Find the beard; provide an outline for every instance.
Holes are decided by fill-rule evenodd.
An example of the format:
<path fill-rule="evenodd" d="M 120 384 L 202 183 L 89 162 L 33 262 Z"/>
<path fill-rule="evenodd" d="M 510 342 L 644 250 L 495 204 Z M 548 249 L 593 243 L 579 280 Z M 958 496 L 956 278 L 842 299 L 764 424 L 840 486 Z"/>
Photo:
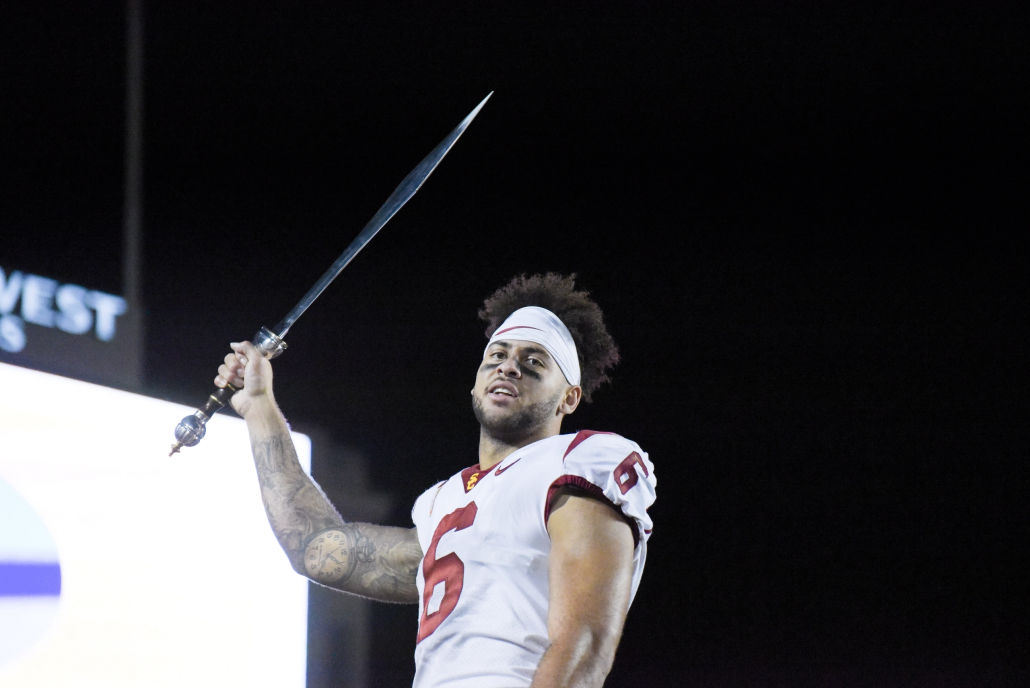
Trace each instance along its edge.
<path fill-rule="evenodd" d="M 499 417 L 488 417 L 481 400 L 475 394 L 472 399 L 474 413 L 481 426 L 490 436 L 507 443 L 513 443 L 530 434 L 536 429 L 547 423 L 554 414 L 558 406 L 562 393 L 558 392 L 553 399 L 541 401 L 533 405 L 524 407 L 516 412 Z"/>

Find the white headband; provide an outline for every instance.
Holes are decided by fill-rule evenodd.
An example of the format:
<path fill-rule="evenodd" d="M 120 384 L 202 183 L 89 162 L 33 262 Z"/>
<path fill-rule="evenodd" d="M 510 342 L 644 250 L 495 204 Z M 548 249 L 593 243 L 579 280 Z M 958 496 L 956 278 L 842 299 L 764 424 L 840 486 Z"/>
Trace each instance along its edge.
<path fill-rule="evenodd" d="M 541 344 L 554 359 L 570 384 L 579 386 L 581 377 L 577 351 L 573 338 L 564 323 L 552 312 L 543 308 L 532 306 L 518 309 L 508 317 L 494 333 L 487 344 L 487 348 L 498 340 L 511 339 L 529 341 Z"/>

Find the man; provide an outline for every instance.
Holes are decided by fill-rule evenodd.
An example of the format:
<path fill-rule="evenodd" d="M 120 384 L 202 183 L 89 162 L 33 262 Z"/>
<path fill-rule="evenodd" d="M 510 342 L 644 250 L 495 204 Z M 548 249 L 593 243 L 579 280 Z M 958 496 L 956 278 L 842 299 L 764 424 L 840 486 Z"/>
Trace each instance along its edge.
<path fill-rule="evenodd" d="M 231 402 L 248 424 L 264 504 L 274 532 L 298 572 L 323 585 L 382 601 L 419 603 L 420 618 L 416 649 L 416 688 L 600 687 L 611 667 L 623 624 L 643 569 L 651 523 L 646 511 L 655 498 L 655 476 L 647 455 L 634 443 L 611 433 L 560 434 L 562 421 L 605 380 L 619 356 L 596 304 L 567 277 L 551 274 L 518 277 L 487 299 L 479 315 L 486 321 L 489 340 L 472 389 L 473 408 L 480 425 L 479 462 L 429 489 L 415 502 L 412 529 L 344 522 L 317 486 L 300 468 L 285 421 L 273 398 L 271 364 L 248 342 L 233 345 L 214 382 L 242 387 Z"/>

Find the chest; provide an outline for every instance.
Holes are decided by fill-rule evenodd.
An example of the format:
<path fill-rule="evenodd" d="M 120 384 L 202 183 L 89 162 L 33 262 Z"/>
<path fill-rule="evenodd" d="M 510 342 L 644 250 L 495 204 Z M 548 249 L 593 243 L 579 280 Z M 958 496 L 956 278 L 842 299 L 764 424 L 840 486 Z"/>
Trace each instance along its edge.
<path fill-rule="evenodd" d="M 438 558 L 452 552 L 478 560 L 486 559 L 500 563 L 510 558 L 511 563 L 549 551 L 550 543 L 544 520 L 545 504 L 549 485 L 561 474 L 561 464 L 544 455 L 512 456 L 487 471 L 466 470 L 454 476 L 443 485 L 432 506 L 429 521 L 430 527 L 419 533 L 424 552 L 433 554 Z"/>

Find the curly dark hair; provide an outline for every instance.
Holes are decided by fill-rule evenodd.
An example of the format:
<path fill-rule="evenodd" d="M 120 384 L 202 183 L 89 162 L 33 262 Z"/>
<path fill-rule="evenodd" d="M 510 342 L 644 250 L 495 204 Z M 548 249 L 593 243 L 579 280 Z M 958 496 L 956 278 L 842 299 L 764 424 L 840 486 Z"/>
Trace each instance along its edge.
<path fill-rule="evenodd" d="M 589 296 L 588 291 L 577 291 L 575 285 L 575 273 L 565 276 L 554 273 L 527 275 L 521 273 L 486 299 L 478 316 L 487 323 L 486 336 L 490 337 L 511 313 L 523 307 L 534 306 L 545 308 L 559 317 L 569 330 L 576 344 L 581 371 L 581 383 L 584 401 L 591 402 L 591 395 L 602 383 L 611 381 L 607 373 L 619 360 L 618 348 L 605 326 L 601 309 Z"/>

